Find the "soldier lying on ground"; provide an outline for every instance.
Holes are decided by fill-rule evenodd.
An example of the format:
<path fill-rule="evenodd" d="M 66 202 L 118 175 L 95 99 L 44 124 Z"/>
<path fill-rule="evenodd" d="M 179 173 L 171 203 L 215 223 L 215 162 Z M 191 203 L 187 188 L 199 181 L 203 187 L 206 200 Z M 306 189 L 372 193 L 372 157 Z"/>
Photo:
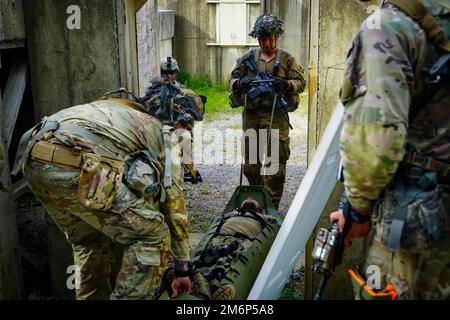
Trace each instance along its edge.
<path fill-rule="evenodd" d="M 236 299 L 236 290 L 232 283 L 224 283 L 221 281 L 227 278 L 227 274 L 233 267 L 236 261 L 245 254 L 255 240 L 272 217 L 263 214 L 259 203 L 253 197 L 249 197 L 241 203 L 239 210 L 226 213 L 223 217 L 214 235 L 210 240 L 201 254 L 199 259 L 194 263 L 192 279 L 193 279 L 192 295 L 202 299 L 225 300 L 232 300 Z M 169 269 L 166 273 L 165 281 L 171 278 L 172 271 Z M 249 285 L 253 284 L 250 280 Z M 258 266 L 250 266 L 255 268 Z"/>

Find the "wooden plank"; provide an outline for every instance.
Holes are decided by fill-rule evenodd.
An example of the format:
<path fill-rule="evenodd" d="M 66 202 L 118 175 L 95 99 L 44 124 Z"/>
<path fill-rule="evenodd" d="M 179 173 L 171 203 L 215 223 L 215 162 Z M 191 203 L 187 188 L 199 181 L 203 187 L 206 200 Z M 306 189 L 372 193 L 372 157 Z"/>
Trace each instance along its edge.
<path fill-rule="evenodd" d="M 35 268 L 41 272 L 44 273 L 46 272 L 46 267 L 42 262 L 37 259 L 32 255 L 25 250 L 24 248 L 20 247 L 18 249 L 20 256 L 33 266 Z"/>
<path fill-rule="evenodd" d="M 18 114 L 25 90 L 26 86 L 28 73 L 27 62 L 24 55 L 18 55 L 14 60 L 11 69 L 6 86 L 3 99 L 4 99 L 4 118 L 3 122 L 4 130 L 4 138 L 6 150 L 10 149 L 9 148 Z"/>
<path fill-rule="evenodd" d="M 11 190 L 13 197 L 14 201 L 18 199 L 28 192 L 32 192 L 31 191 L 27 183 L 23 178 L 12 185 Z"/>
<path fill-rule="evenodd" d="M 22 0 L 0 0 L 0 10 L 1 14 L 0 25 L 0 42 L 4 40 L 12 40 L 25 39 L 25 33 Z"/>
<path fill-rule="evenodd" d="M 122 0 L 124 1 L 117 0 L 117 14 L 119 46 L 120 74 L 121 80 L 120 78 L 121 85 L 138 94 L 139 90 L 138 64 L 137 49 L 136 22 L 136 13 L 134 5 L 135 5 L 134 0 Z"/>
<path fill-rule="evenodd" d="M 284 286 L 290 275 L 318 221 L 337 181 L 337 175 L 339 164 L 339 143 L 344 107 L 339 103 L 329 123 L 294 199 L 262 268 L 249 295 L 248 300 L 259 300 L 278 299 Z"/>
<path fill-rule="evenodd" d="M 17 230 L 13 206 L 12 193 L 0 191 L 0 275 L 0 300 L 5 299 L 19 299 L 23 298 L 24 290 L 21 268 L 20 257 L 17 253 L 18 251 L 18 241 Z M 4 186 L 9 187 L 11 183 L 8 161 L 8 153 L 5 151 L 5 168 L 0 174 L 0 181 Z M 1 120 L 0 122 L 0 148 L 6 150 L 2 137 L 3 127 Z M 0 93 L 0 118 L 2 117 L 3 105 Z"/>
<path fill-rule="evenodd" d="M 23 40 L 6 40 L 0 42 L 0 50 L 7 49 L 21 48 L 25 47 L 25 41 Z"/>
<path fill-rule="evenodd" d="M 148 0 L 134 0 L 134 7 L 135 13 L 144 6 L 147 1 Z"/>

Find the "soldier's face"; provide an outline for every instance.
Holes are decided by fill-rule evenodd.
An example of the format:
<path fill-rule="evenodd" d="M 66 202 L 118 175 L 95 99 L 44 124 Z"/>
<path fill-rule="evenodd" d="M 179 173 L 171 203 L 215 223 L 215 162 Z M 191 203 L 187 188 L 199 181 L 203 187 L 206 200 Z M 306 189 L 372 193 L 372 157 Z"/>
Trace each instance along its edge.
<path fill-rule="evenodd" d="M 176 78 L 176 76 L 174 72 L 170 70 L 162 70 L 161 73 L 161 77 L 163 82 L 166 83 L 174 83 Z"/>
<path fill-rule="evenodd" d="M 259 45 L 264 54 L 272 54 L 276 52 L 277 44 L 277 43 L 279 36 L 277 35 L 272 35 L 272 36 L 258 39 Z"/>

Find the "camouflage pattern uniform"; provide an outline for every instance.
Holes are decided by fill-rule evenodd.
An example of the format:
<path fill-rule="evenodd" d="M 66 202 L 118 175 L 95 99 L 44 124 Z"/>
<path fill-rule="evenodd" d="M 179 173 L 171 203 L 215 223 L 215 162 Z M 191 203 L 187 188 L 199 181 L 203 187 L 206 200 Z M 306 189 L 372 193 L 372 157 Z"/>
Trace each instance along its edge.
<path fill-rule="evenodd" d="M 24 175 L 31 188 L 73 247 L 74 261 L 81 271 L 80 287 L 76 292 L 78 299 L 107 299 L 110 294 L 112 299 L 151 299 L 159 285 L 171 253 L 176 261 L 189 261 L 189 255 L 186 208 L 183 196 L 179 146 L 171 145 L 172 169 L 172 186 L 163 188 L 164 199 L 156 192 L 147 193 L 141 197 L 124 182 L 120 182 L 111 208 L 107 210 L 98 210 L 82 206 L 77 196 L 77 190 L 80 178 L 80 169 L 66 167 L 29 159 L 24 168 Z M 110 142 L 104 146 L 112 152 L 122 152 L 129 154 L 139 150 L 147 150 L 163 177 L 164 173 L 165 147 L 163 139 L 161 122 L 145 113 L 126 107 L 118 101 L 106 100 L 73 107 L 60 111 L 48 119 L 82 127 Z M 51 135 L 43 138 L 50 142 L 59 143 L 63 140 L 68 139 L 85 150 L 93 149 L 83 135 L 76 132 L 59 132 L 59 136 Z M 121 267 L 111 294 L 110 273 L 114 258 L 114 243 L 124 245 L 124 252 Z"/>
<path fill-rule="evenodd" d="M 204 113 L 205 107 L 203 102 L 201 98 L 193 91 L 180 83 L 176 81 L 168 86 L 172 87 L 169 90 L 172 98 L 179 98 L 190 99 L 194 104 L 202 115 Z M 164 83 L 161 77 L 158 76 L 153 78 L 149 87 L 147 90 L 146 95 L 143 99 L 146 104 L 151 104 L 159 98 L 162 84 Z"/>
<path fill-rule="evenodd" d="M 284 96 L 289 96 L 290 104 L 290 111 L 294 111 L 298 107 L 299 99 L 299 93 L 303 92 L 306 83 L 304 77 L 304 71 L 293 56 L 285 50 L 278 47 L 276 57 L 272 60 L 266 63 L 261 57 L 261 51 L 258 47 L 247 52 L 236 61 L 231 73 L 230 86 L 230 106 L 235 107 L 244 106 L 245 99 L 245 95 L 238 90 L 234 89 L 234 83 L 245 76 L 254 77 L 256 74 L 247 67 L 243 62 L 248 57 L 252 55 L 261 72 L 268 72 L 272 73 L 275 61 L 279 60 L 281 64 L 279 73 L 279 77 L 289 80 L 294 89 Z M 277 208 L 283 193 L 286 171 L 286 163 L 290 156 L 290 147 L 289 128 L 286 122 L 278 112 L 275 112 L 273 122 L 272 129 L 279 129 L 279 170 L 273 175 L 261 175 L 261 159 L 258 158 L 256 164 L 251 164 L 249 160 L 249 143 L 246 141 L 244 173 L 251 185 L 263 185 L 267 188 L 276 208 Z M 243 130 L 251 129 L 255 129 L 257 133 L 262 129 L 269 130 L 273 99 L 266 98 L 262 98 L 252 102 L 248 98 L 246 107 L 243 113 Z M 266 141 L 259 141 L 259 133 L 257 143 L 259 155 L 259 147 L 265 148 Z"/>
<path fill-rule="evenodd" d="M 354 39 L 347 57 L 347 66 L 344 85 L 341 92 L 341 99 L 346 108 L 341 143 L 341 153 L 344 163 L 345 190 L 352 206 L 363 209 L 375 208 L 376 219 L 374 236 L 365 265 L 377 265 L 381 268 L 383 284 L 392 283 L 401 299 L 442 299 L 450 296 L 450 219 L 448 219 L 440 238 L 426 252 L 416 253 L 403 249 L 395 253 L 391 252 L 381 241 L 384 212 L 377 212 L 376 202 L 383 198 L 383 192 L 393 179 L 401 162 L 408 150 L 431 157 L 445 164 L 450 165 L 450 98 L 448 81 L 438 100 L 423 102 L 425 82 L 425 77 L 422 72 L 424 67 L 431 67 L 443 52 L 430 43 L 425 32 L 419 25 L 399 9 L 391 5 L 385 5 L 379 12 L 381 16 L 381 29 L 371 29 L 364 23 Z M 423 4 L 429 9 L 445 31 L 446 37 L 450 38 L 450 3 L 444 1 L 422 0 Z M 422 103 L 424 107 L 412 121 L 408 119 L 412 105 Z M 442 209 L 444 214 L 450 212 L 449 193 L 440 200 L 448 206 Z"/>

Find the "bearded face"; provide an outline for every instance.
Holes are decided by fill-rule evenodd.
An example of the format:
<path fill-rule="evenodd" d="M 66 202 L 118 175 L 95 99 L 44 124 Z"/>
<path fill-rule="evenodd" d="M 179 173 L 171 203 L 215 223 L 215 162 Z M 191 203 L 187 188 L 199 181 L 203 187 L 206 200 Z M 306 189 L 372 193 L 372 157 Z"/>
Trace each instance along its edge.
<path fill-rule="evenodd" d="M 277 48 L 277 43 L 279 36 L 280 35 L 273 35 L 271 36 L 262 38 L 258 38 L 259 45 L 261 49 L 261 51 L 265 54 L 270 55 L 275 53 Z"/>

